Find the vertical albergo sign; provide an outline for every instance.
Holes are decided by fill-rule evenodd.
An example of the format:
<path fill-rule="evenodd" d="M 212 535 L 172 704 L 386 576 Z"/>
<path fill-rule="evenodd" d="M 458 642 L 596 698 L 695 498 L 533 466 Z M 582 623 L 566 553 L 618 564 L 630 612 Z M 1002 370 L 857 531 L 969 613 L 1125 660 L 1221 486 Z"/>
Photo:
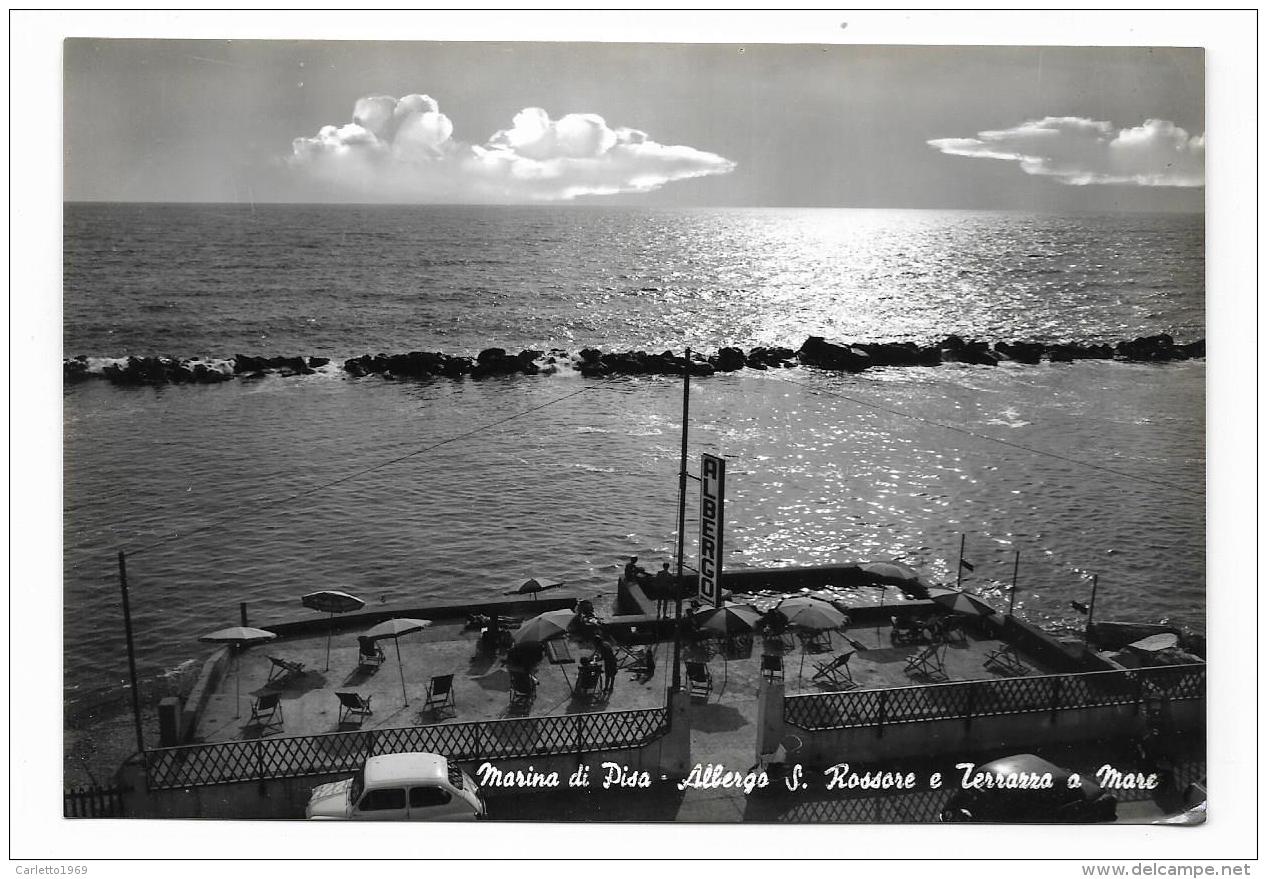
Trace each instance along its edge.
<path fill-rule="evenodd" d="M 699 545 L 699 596 L 704 605 L 721 606 L 720 582 L 722 571 L 724 492 L 725 484 L 725 462 L 723 458 L 703 453 L 701 460 L 700 524 Z"/>

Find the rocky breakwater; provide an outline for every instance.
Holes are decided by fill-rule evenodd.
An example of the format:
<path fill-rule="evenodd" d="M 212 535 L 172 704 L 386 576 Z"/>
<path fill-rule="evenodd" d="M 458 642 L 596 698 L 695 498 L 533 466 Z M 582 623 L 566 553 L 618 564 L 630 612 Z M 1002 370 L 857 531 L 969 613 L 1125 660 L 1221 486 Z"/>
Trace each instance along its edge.
<path fill-rule="evenodd" d="M 545 351 L 525 349 L 514 355 L 501 348 L 486 348 L 473 358 L 434 352 L 364 355 L 344 361 L 341 371 L 354 378 L 377 376 L 389 379 L 454 378 L 469 377 L 475 379 L 516 375 L 546 375 L 563 370 L 575 370 L 587 377 L 639 375 L 710 375 L 744 369 L 763 370 L 801 365 L 854 373 L 876 367 L 929 367 L 952 362 L 996 367 L 1002 361 L 1070 363 L 1076 360 L 1097 359 L 1155 363 L 1205 357 L 1205 340 L 1177 345 L 1170 335 L 1161 334 L 1113 343 L 1002 341 L 992 343 L 951 335 L 936 343 L 921 345 L 911 342 L 864 343 L 831 340 L 810 335 L 798 350 L 785 347 L 754 347 L 748 351 L 729 345 L 708 356 L 693 352 L 689 360 L 668 350 L 656 354 L 643 351 L 605 352 L 586 347 L 575 357 L 560 349 Z M 259 357 L 238 354 L 233 360 L 220 361 L 163 357 L 130 357 L 119 360 L 78 357 L 63 361 L 64 382 L 73 383 L 96 377 L 122 385 L 145 385 L 224 382 L 233 379 L 258 379 L 270 375 L 285 377 L 311 374 L 331 361 L 322 357 Z"/>
<path fill-rule="evenodd" d="M 800 364 L 838 371 L 858 372 L 874 366 L 932 366 L 952 362 L 989 366 L 995 366 L 1006 360 L 1036 365 L 1045 359 L 1056 364 L 1088 359 L 1110 359 L 1132 362 L 1157 362 L 1180 361 L 1206 356 L 1204 339 L 1178 345 L 1167 333 L 1118 342 L 1114 345 L 1073 342 L 1048 343 L 1029 341 L 986 342 L 950 335 L 938 343 L 923 346 L 912 343 L 856 343 L 830 340 L 817 336 L 810 336 L 796 353 Z"/>

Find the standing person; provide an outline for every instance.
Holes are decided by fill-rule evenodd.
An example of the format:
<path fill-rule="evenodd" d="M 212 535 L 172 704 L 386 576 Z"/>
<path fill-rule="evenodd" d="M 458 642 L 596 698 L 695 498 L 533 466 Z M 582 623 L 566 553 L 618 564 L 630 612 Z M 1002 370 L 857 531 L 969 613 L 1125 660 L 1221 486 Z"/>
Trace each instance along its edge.
<path fill-rule="evenodd" d="M 662 618 L 667 617 L 669 602 L 676 597 L 676 591 L 674 578 L 670 571 L 670 563 L 664 562 L 661 570 L 654 576 L 654 591 L 658 599 L 657 610 L 657 617 Z"/>
<path fill-rule="evenodd" d="M 604 678 L 603 692 L 606 696 L 611 694 L 614 688 L 614 683 L 618 667 L 618 663 L 616 655 L 610 644 L 604 639 L 600 638 L 596 642 L 596 652 L 602 662 Z"/>

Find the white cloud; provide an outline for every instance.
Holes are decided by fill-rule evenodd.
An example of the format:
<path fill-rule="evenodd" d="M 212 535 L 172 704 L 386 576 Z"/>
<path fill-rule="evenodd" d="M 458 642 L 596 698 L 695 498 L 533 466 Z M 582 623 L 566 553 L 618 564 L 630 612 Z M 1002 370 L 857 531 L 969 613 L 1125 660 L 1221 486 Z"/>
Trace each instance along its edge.
<path fill-rule="evenodd" d="M 357 100 L 351 124 L 324 126 L 315 136 L 295 138 L 288 162 L 292 168 L 360 196 L 393 201 L 564 201 L 580 196 L 652 191 L 674 180 L 728 173 L 736 165 L 723 157 L 686 146 L 667 146 L 652 141 L 644 131 L 609 127 L 602 117 L 592 114 L 570 114 L 553 121 L 542 108 L 526 108 L 515 116 L 509 129 L 497 132 L 484 145 L 469 145 L 453 139 L 453 124 L 430 96 L 413 94 L 399 99 L 374 95 Z"/>
<path fill-rule="evenodd" d="M 979 132 L 975 138 L 944 138 L 927 141 L 934 148 L 949 155 L 1016 161 L 1027 174 L 1055 177 L 1059 182 L 1072 185 L 1115 184 L 1146 186 L 1203 187 L 1205 135 L 1192 136 L 1168 120 L 1149 119 L 1139 127 L 1118 129 L 1112 123 L 1079 117 L 1046 117 L 1003 130 Z"/>

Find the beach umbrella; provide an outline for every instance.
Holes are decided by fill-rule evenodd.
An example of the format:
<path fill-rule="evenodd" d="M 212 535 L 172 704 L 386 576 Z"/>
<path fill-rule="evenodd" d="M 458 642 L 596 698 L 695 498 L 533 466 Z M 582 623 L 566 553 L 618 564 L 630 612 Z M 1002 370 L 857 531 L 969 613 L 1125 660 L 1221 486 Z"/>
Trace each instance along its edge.
<path fill-rule="evenodd" d="M 532 618 L 521 625 L 514 635 L 514 641 L 516 645 L 532 642 L 542 642 L 565 634 L 578 618 L 578 614 L 574 610 L 566 609 L 544 612 Z"/>
<path fill-rule="evenodd" d="M 326 670 L 329 670 L 330 643 L 333 631 L 333 615 L 337 613 L 345 613 L 361 609 L 366 604 L 363 600 L 344 592 L 333 590 L 327 590 L 306 594 L 301 597 L 301 604 L 305 607 L 323 612 L 329 613 L 330 628 L 328 632 L 327 645 Z"/>
<path fill-rule="evenodd" d="M 199 642 L 232 645 L 236 650 L 251 644 L 267 642 L 277 637 L 275 633 L 255 628 L 242 626 L 237 626 L 216 631 L 199 637 Z M 240 670 L 236 655 L 232 655 L 235 672 L 235 718 L 240 716 Z"/>
<path fill-rule="evenodd" d="M 727 604 L 720 607 L 705 609 L 692 614 L 691 618 L 699 632 L 717 633 L 728 637 L 737 634 L 752 632 L 762 619 L 762 614 L 751 605 L 737 604 Z M 724 692 L 728 679 L 728 657 L 725 648 L 722 652 L 724 663 L 724 679 L 722 688 Z"/>
<path fill-rule="evenodd" d="M 806 596 L 788 599 L 780 603 L 777 608 L 788 620 L 789 625 L 809 631 L 827 631 L 838 629 L 846 623 L 847 617 L 833 606 L 822 600 Z M 805 644 L 803 641 L 799 677 L 803 669 L 805 654 Z"/>
<path fill-rule="evenodd" d="M 535 602 L 536 593 L 550 589 L 562 587 L 563 581 L 552 578 L 531 578 L 523 583 L 521 586 L 514 590 L 504 593 L 506 595 L 517 595 L 530 594 Z"/>
<path fill-rule="evenodd" d="M 399 637 L 419 631 L 431 625 L 431 621 L 427 620 L 403 618 L 393 618 L 380 623 L 364 633 L 364 636 L 376 641 L 391 636 L 395 642 L 402 687 L 402 693 L 406 707 L 408 704 L 407 695 L 399 646 Z"/>
<path fill-rule="evenodd" d="M 739 604 L 727 604 L 720 607 L 707 609 L 696 612 L 691 617 L 698 630 L 728 635 L 750 632 L 754 630 L 761 619 L 761 613 L 749 605 Z"/>
<path fill-rule="evenodd" d="M 940 588 L 930 589 L 930 597 L 932 601 L 953 612 L 973 616 L 983 617 L 995 614 L 997 611 L 976 597 L 962 591 Z"/>

